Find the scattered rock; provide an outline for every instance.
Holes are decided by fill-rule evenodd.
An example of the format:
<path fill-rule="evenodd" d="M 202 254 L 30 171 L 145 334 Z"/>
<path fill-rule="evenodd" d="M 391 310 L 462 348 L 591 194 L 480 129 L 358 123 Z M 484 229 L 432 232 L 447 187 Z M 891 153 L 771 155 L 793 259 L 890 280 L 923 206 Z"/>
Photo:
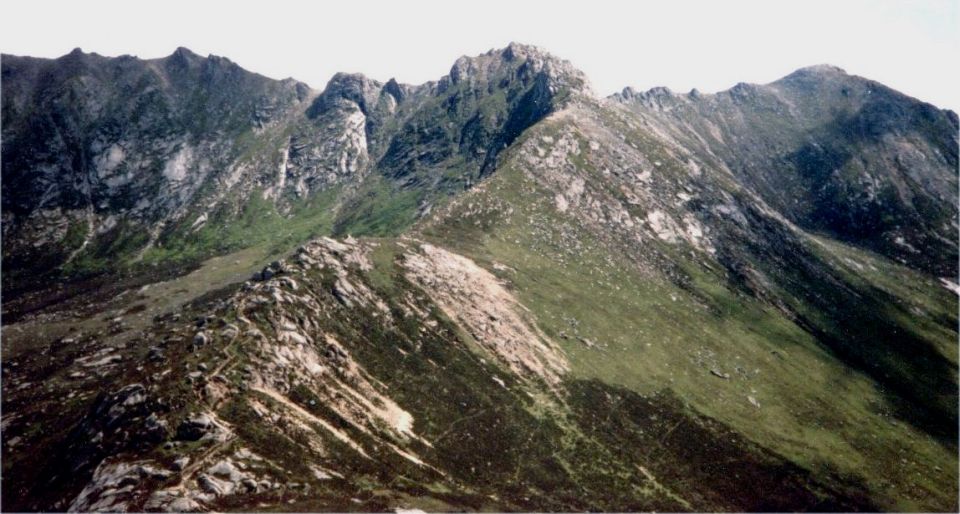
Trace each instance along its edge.
<path fill-rule="evenodd" d="M 145 480 L 162 480 L 171 476 L 169 472 L 157 469 L 147 464 L 103 461 L 96 469 L 91 480 L 70 505 L 67 510 L 72 512 L 83 511 L 107 511 L 122 512 L 128 510 L 128 504 L 136 494 L 135 487 Z"/>

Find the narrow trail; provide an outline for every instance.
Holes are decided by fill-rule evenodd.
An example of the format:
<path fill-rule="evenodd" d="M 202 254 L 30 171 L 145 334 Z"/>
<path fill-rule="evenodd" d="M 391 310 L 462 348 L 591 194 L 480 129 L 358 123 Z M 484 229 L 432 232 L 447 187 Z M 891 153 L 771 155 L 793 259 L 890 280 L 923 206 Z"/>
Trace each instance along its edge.
<path fill-rule="evenodd" d="M 467 416 L 458 419 L 451 423 L 446 430 L 439 435 L 437 437 L 434 441 L 434 444 L 436 444 L 443 440 L 444 438 L 452 432 L 456 425 L 469 420 L 476 418 L 485 413 L 489 409 L 481 409 Z"/>
<path fill-rule="evenodd" d="M 227 432 L 226 438 L 203 451 L 199 458 L 187 465 L 181 472 L 181 485 L 192 478 L 202 466 L 211 462 L 213 457 L 226 448 L 238 437 L 231 429 L 230 425 L 220 419 L 216 413 L 226 399 L 226 395 L 213 404 L 205 413 L 211 417 L 216 425 Z M 238 356 L 235 351 L 231 351 L 235 346 L 239 333 L 231 338 L 225 347 L 225 351 L 230 355 L 210 372 L 210 376 L 217 376 L 236 363 Z"/>

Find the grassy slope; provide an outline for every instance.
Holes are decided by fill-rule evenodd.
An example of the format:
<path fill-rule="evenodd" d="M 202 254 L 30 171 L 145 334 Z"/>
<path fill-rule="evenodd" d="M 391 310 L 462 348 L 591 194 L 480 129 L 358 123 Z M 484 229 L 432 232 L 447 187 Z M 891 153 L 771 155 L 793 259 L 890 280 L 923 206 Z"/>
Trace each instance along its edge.
<path fill-rule="evenodd" d="M 437 503 L 471 509 L 520 510 L 781 510 L 793 507 L 844 510 L 847 505 L 869 506 L 867 500 L 851 500 L 834 489 L 826 490 L 805 472 L 748 441 L 721 424 L 701 417 L 670 393 L 644 395 L 582 375 L 572 376 L 562 402 L 510 374 L 429 303 L 419 305 L 434 318 L 434 323 L 403 315 L 403 302 L 422 294 L 405 279 L 396 261 L 410 244 L 380 239 L 372 257 L 376 267 L 364 276 L 402 322 L 385 324 L 365 307 L 342 308 L 328 292 L 334 279 L 319 273 L 303 284 L 320 294 L 322 308 L 303 313 L 341 341 L 346 342 L 367 371 L 388 386 L 391 396 L 415 416 L 417 431 L 433 444 L 417 451 L 450 475 L 440 478 L 387 462 L 373 468 L 340 452 L 335 467 L 349 471 L 349 486 L 360 502 L 355 506 L 343 503 L 342 492 L 320 492 L 300 503 L 304 510 L 327 508 L 377 510 L 397 506 L 439 509 Z M 270 455 L 273 436 L 263 433 L 253 446 Z M 291 396 L 303 408 L 312 410 L 309 389 Z M 732 478 L 716 472 L 720 464 L 737 475 Z M 492 377 L 503 377 L 506 386 L 495 386 Z M 761 483 L 761 491 L 752 491 L 746 484 Z"/>
<path fill-rule="evenodd" d="M 645 395 L 669 389 L 700 412 L 730 425 L 748 438 L 823 477 L 837 476 L 860 482 L 885 509 L 956 509 L 957 450 L 894 418 L 894 410 L 874 380 L 849 368 L 810 334 L 770 305 L 730 289 L 723 275 L 682 254 L 672 255 L 690 280 L 684 289 L 665 277 L 649 273 L 619 254 L 610 252 L 604 243 L 554 212 L 550 193 L 539 189 L 520 170 L 507 165 L 478 190 L 456 202 L 442 222 L 425 227 L 424 236 L 474 258 L 509 282 L 546 332 L 562 343 L 574 366 L 573 375 L 625 387 Z M 931 316 L 955 320 L 956 298 L 929 280 L 891 262 L 839 243 L 819 239 L 830 252 L 875 266 L 860 274 L 846 266 L 841 271 L 856 281 L 884 288 L 905 302 L 919 303 Z M 956 364 L 955 333 L 921 315 L 896 321 L 931 340 L 949 360 Z M 572 231 L 584 251 L 572 251 L 560 242 Z M 510 271 L 495 271 L 494 262 L 510 266 Z M 731 376 L 727 381 L 711 374 L 713 369 Z M 588 339 L 596 345 L 589 349 L 578 337 Z M 761 407 L 752 405 L 747 396 L 753 397 Z"/>

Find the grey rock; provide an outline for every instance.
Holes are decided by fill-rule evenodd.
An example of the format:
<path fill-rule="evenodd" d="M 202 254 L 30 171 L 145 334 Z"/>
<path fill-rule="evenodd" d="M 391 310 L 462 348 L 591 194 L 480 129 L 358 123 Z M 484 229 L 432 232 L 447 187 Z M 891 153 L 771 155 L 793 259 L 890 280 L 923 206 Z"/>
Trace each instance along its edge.
<path fill-rule="evenodd" d="M 210 340 L 209 336 L 204 332 L 198 332 L 193 339 L 193 344 L 196 346 L 203 346 L 207 344 Z"/>
<path fill-rule="evenodd" d="M 197 479 L 197 482 L 200 488 L 205 492 L 218 496 L 223 495 L 225 491 L 222 488 L 219 483 L 207 475 L 202 473 Z"/>
<path fill-rule="evenodd" d="M 729 379 L 730 375 L 726 373 L 724 373 L 715 368 L 710 369 L 710 373 L 717 377 L 724 379 Z"/>
<path fill-rule="evenodd" d="M 181 471 L 186 468 L 190 461 L 190 458 L 186 456 L 182 456 L 174 460 L 171 467 L 174 471 Z"/>
<path fill-rule="evenodd" d="M 169 435 L 167 421 L 159 418 L 155 413 L 151 413 L 144 422 L 143 438 L 147 441 L 157 444 L 167 439 Z"/>
<path fill-rule="evenodd" d="M 212 418 L 208 415 L 204 413 L 197 413 L 189 416 L 178 425 L 177 434 L 177 438 L 181 440 L 198 440 L 215 428 Z"/>
<path fill-rule="evenodd" d="M 170 512 L 197 512 L 201 510 L 200 506 L 197 502 L 190 498 L 185 497 L 181 497 L 173 500 L 166 506 L 165 511 Z"/>
<path fill-rule="evenodd" d="M 147 356 L 147 360 L 151 362 L 161 362 L 165 360 L 165 354 L 162 348 L 154 346 L 150 348 Z"/>
<path fill-rule="evenodd" d="M 245 478 L 240 482 L 247 492 L 258 492 L 258 483 L 253 479 L 249 478 Z"/>

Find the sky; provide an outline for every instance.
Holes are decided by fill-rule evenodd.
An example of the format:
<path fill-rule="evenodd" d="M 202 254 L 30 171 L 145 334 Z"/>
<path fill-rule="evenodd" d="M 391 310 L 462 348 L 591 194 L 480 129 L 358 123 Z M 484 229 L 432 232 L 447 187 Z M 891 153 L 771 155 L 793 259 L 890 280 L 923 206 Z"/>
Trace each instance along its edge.
<path fill-rule="evenodd" d="M 595 91 L 604 96 L 628 86 L 643 90 L 660 85 L 682 93 L 696 88 L 703 92 L 719 92 L 740 82 L 767 83 L 805 66 L 827 63 L 882 83 L 937 106 L 960 111 L 960 31 L 958 27 L 959 0 L 842 0 L 602 1 L 479 0 L 466 2 L 416 0 L 392 1 L 233 1 L 169 0 L 148 2 L 101 0 L 72 1 L 17 0 L 0 3 L 0 52 L 54 58 L 77 48 L 110 56 L 129 54 L 148 59 L 168 55 L 182 45 L 202 55 L 213 54 L 227 57 L 245 68 L 273 78 L 294 77 L 320 90 L 336 71 L 359 72 L 383 82 L 392 77 L 411 85 L 441 78 L 459 56 L 479 54 L 515 41 L 540 46 L 557 56 L 567 59 L 588 75 Z"/>

